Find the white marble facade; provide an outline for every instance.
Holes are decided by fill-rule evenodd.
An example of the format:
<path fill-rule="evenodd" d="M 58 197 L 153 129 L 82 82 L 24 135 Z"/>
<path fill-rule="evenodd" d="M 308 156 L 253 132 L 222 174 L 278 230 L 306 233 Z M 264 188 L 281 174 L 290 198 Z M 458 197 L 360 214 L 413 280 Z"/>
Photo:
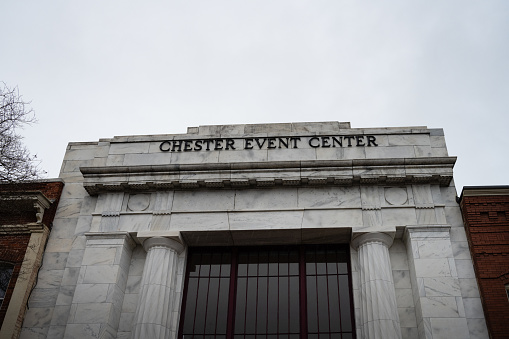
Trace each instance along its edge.
<path fill-rule="evenodd" d="M 69 144 L 61 170 L 65 185 L 38 279 L 23 326 L 21 338 L 175 338 L 178 332 L 187 247 L 205 245 L 223 246 L 234 245 L 351 243 L 353 297 L 357 338 L 488 338 L 477 285 L 452 178 L 452 169 L 456 159 L 448 155 L 442 130 L 423 127 L 352 129 L 349 123 L 325 122 L 251 125 L 204 126 L 189 128 L 187 134 L 117 137 L 96 142 Z"/>

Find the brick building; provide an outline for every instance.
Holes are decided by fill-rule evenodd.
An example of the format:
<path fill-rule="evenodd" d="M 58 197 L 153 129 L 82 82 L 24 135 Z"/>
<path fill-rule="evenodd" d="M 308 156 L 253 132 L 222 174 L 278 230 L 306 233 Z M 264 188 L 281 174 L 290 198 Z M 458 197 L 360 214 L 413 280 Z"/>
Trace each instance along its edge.
<path fill-rule="evenodd" d="M 487 325 L 491 338 L 507 338 L 509 334 L 509 186 L 465 186 L 459 199 L 462 212 L 467 236 L 472 256 Z"/>
<path fill-rule="evenodd" d="M 9 184 L 0 184 L 0 322 L 0 338 L 18 338 L 28 302 L 35 283 L 46 243 L 51 229 L 53 220 L 64 184 L 61 179 L 53 179 L 27 183 Z"/>

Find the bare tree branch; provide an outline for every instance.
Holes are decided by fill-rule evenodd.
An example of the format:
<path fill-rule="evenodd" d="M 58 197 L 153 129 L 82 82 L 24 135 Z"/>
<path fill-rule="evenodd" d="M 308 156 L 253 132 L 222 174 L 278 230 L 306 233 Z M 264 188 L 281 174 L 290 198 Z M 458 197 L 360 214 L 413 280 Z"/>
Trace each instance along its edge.
<path fill-rule="evenodd" d="M 35 114 L 29 106 L 30 102 L 25 102 L 19 92 L 17 87 L 11 88 L 4 83 L 0 81 L 0 182 L 14 182 L 25 181 L 39 178 L 42 173 L 36 155 L 31 155 L 27 148 L 23 145 L 22 141 L 23 137 L 19 134 L 17 130 L 36 122 Z"/>

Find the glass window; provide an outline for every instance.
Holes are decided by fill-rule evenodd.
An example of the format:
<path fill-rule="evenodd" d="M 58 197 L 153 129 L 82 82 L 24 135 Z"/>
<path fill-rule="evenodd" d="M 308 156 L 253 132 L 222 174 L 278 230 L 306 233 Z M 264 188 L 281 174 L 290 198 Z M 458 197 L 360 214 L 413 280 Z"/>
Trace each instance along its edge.
<path fill-rule="evenodd" d="M 215 248 L 190 248 L 179 338 L 223 338 L 268 339 L 283 338 L 287 339 L 312 338 L 354 338 L 349 261 L 349 246 L 314 246 Z"/>
<path fill-rule="evenodd" d="M 0 262 L 0 305 L 1 305 L 4 299 L 9 283 L 10 279 L 12 275 L 14 265 L 4 262 Z"/>

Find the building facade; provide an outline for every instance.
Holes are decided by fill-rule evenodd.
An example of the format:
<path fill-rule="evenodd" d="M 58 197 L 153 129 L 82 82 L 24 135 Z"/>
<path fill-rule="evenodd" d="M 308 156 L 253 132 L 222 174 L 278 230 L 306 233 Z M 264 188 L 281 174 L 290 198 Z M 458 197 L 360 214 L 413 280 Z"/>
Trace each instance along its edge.
<path fill-rule="evenodd" d="M 40 267 L 45 245 L 52 227 L 52 223 L 64 184 L 60 179 L 11 184 L 0 184 L 0 338 L 18 338 L 26 311 L 27 303 L 37 279 L 37 274 Z M 37 296 L 32 294 L 32 301 L 36 302 Z"/>
<path fill-rule="evenodd" d="M 442 130 L 423 127 L 391 128 L 353 128 L 345 122 L 204 126 L 189 128 L 186 134 L 113 137 L 89 143 L 69 143 L 60 174 L 66 183 L 49 242 L 34 294 L 45 295 L 45 302 L 30 301 L 21 338 L 291 338 L 488 338 L 470 253 L 452 178 L 455 158 L 448 155 Z M 65 262 L 52 263 L 50 257 L 63 257 Z"/>
<path fill-rule="evenodd" d="M 466 232 L 470 247 L 480 291 L 482 303 L 490 336 L 490 338 L 507 338 L 509 331 L 509 186 L 465 186 L 459 200 L 463 215 Z M 482 311 L 478 306 L 478 312 Z"/>

